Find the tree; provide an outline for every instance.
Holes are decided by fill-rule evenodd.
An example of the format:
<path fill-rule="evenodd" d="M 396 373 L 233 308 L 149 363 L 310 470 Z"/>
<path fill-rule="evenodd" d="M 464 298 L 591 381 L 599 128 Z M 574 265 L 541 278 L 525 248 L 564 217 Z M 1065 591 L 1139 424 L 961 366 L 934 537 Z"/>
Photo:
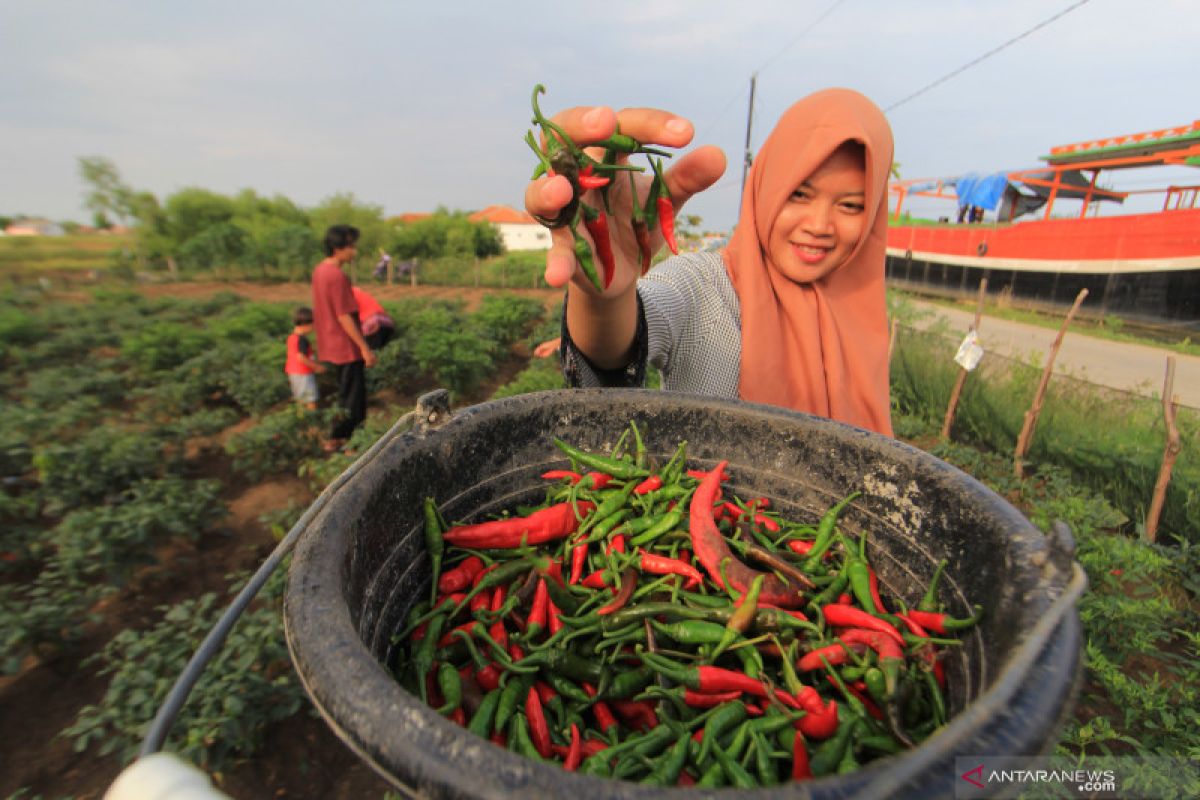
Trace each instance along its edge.
<path fill-rule="evenodd" d="M 416 221 L 402 224 L 397 227 L 390 241 L 390 250 L 401 259 L 425 259 L 445 257 L 480 258 L 501 254 L 503 250 L 502 241 L 497 228 L 490 223 L 472 223 L 465 212 L 438 208 L 432 215 Z"/>
<path fill-rule="evenodd" d="M 95 214 L 105 216 L 114 215 L 124 223 L 134 216 L 133 210 L 134 190 L 121 180 L 116 166 L 111 160 L 98 156 L 78 158 L 80 176 L 91 189 L 85 196 L 85 206 Z"/>

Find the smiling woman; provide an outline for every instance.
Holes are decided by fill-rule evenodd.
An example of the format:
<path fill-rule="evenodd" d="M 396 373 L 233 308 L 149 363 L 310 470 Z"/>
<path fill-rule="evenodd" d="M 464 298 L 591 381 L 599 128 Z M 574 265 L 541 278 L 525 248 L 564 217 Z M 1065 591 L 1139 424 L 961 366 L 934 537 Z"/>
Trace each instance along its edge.
<path fill-rule="evenodd" d="M 743 195 L 740 221 L 725 252 L 688 254 L 669 259 L 638 280 L 631 240 L 615 237 L 617 276 L 608 288 L 598 291 L 575 269 L 564 317 L 562 357 L 567 380 L 576 385 L 642 386 L 648 364 L 660 369 L 663 388 L 740 399 L 792 408 L 891 435 L 884 272 L 887 209 L 884 198 L 893 152 L 891 130 L 879 109 L 863 95 L 848 89 L 826 89 L 797 102 L 783 115 L 753 163 Z M 665 177 L 675 209 L 719 178 L 725 159 L 715 148 L 701 148 L 680 159 Z M 642 109 L 615 114 L 622 130 L 645 142 L 681 147 L 691 137 L 690 124 L 661 112 Z M 526 201 L 530 212 L 548 218 L 570 197 L 550 177 L 531 184 Z M 585 129 L 599 118 L 593 110 L 575 109 L 560 115 L 561 122 L 579 141 L 597 141 L 608 133 Z M 547 258 L 547 282 L 561 285 L 573 272 L 574 254 L 556 245 Z M 628 195 L 612 193 L 612 203 L 628 202 Z"/>

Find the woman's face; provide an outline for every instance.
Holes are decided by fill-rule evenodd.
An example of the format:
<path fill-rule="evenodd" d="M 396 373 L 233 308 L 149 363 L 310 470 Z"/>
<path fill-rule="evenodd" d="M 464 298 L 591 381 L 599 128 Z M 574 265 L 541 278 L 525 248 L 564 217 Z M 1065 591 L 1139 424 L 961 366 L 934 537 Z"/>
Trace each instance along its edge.
<path fill-rule="evenodd" d="M 857 146 L 843 145 L 815 170 L 791 195 L 777 216 L 769 236 L 768 254 L 773 265 L 792 280 L 802 284 L 820 280 L 845 263 L 866 230 L 865 196 L 866 182 L 863 149 Z"/>

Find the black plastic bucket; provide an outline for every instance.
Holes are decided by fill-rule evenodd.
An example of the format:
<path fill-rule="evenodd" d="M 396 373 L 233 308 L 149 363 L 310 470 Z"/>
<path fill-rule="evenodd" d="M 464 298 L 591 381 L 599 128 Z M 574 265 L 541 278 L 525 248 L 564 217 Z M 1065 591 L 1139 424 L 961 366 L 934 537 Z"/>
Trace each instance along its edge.
<path fill-rule="evenodd" d="M 298 673 L 314 703 L 340 737 L 398 789 L 413 796 L 441 798 L 579 797 L 645 798 L 671 791 L 577 775 L 509 753 L 440 717 L 401 688 L 388 671 L 396 651 L 391 641 L 411 605 L 427 595 L 430 575 L 422 537 L 422 500 L 433 495 L 451 519 L 469 519 L 543 496 L 542 471 L 566 464 L 550 438 L 555 435 L 588 449 L 607 451 L 632 419 L 637 422 L 649 450 L 665 462 L 684 439 L 692 466 L 709 466 L 728 458 L 732 492 L 742 497 L 765 495 L 790 518 L 814 518 L 853 489 L 864 493 L 841 518 L 850 531 L 869 531 L 869 556 L 888 594 L 916 603 L 940 559 L 949 559 L 941 596 L 953 614 L 966 615 L 975 602 L 986 606 L 986 619 L 947 659 L 951 721 L 947 727 L 913 751 L 874 763 L 856 773 L 747 792 L 721 789 L 721 797 L 950 797 L 959 779 L 955 756 L 1037 755 L 1051 749 L 1076 697 L 1081 663 L 1081 629 L 1074 603 L 1083 587 L 1082 571 L 1073 563 L 1069 532 L 1046 537 L 1004 500 L 969 476 L 920 450 L 853 427 L 771 407 L 664 392 L 633 390 L 572 390 L 520 396 L 460 410 L 443 425 L 423 427 L 400 436 L 342 487 L 304 533 L 293 558 L 285 609 L 288 644 Z"/>

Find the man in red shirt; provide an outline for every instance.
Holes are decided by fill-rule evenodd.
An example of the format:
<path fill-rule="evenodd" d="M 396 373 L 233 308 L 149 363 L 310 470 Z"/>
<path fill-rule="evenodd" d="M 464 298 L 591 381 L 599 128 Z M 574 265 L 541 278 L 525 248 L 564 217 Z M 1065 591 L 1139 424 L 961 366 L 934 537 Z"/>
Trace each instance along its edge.
<path fill-rule="evenodd" d="M 341 268 L 356 256 L 359 229 L 346 225 L 334 225 L 327 230 L 323 246 L 328 257 L 315 267 L 312 280 L 313 318 L 318 360 L 334 364 L 337 369 L 339 388 L 339 403 L 345 412 L 334 424 L 325 448 L 328 452 L 340 449 L 354 430 L 365 419 L 367 399 L 366 394 L 365 368 L 376 364 L 376 356 L 361 335 L 357 308 L 349 280 Z"/>

